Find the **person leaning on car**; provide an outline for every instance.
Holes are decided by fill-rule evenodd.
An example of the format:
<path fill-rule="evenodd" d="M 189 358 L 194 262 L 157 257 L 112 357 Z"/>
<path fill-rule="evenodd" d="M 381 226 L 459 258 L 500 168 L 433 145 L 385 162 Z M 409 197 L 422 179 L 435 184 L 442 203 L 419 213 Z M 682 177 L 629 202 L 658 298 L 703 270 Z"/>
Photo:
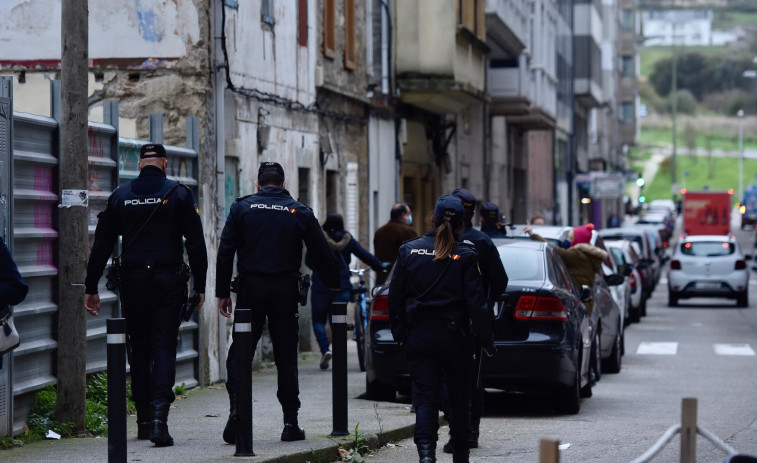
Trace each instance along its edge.
<path fill-rule="evenodd" d="M 569 272 L 579 287 L 585 285 L 593 289 L 595 276 L 608 256 L 606 251 L 590 244 L 592 233 L 595 227 L 591 223 L 584 226 L 575 227 L 569 232 L 568 239 L 562 243 L 560 247 L 555 248 L 563 260 Z M 527 226 L 523 230 L 533 241 L 548 241 L 534 232 L 531 227 Z M 593 300 L 585 303 L 589 312 L 593 311 Z"/>
<path fill-rule="evenodd" d="M 484 296 L 484 283 L 474 247 L 458 241 L 464 229 L 462 201 L 452 195 L 444 195 L 436 202 L 433 219 L 434 229 L 421 237 L 407 242 L 401 246 L 390 283 L 388 305 L 392 335 L 406 351 L 416 405 L 416 421 L 414 437 L 421 463 L 432 463 L 436 461 L 436 446 L 439 422 L 439 400 L 442 381 L 445 376 L 452 401 L 450 405 L 450 432 L 453 443 L 453 463 L 467 463 L 469 456 L 468 440 L 470 432 L 470 379 L 472 368 L 473 341 L 469 327 L 471 323 L 474 336 L 487 356 L 494 352 L 492 331 L 493 315 Z"/>

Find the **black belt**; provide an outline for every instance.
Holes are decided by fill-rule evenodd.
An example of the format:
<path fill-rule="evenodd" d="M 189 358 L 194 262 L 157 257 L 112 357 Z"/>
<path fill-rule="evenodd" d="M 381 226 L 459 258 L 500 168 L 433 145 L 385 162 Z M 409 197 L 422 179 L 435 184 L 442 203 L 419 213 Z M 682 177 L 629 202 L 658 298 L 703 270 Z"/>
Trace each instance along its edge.
<path fill-rule="evenodd" d="M 121 265 L 122 270 L 126 271 L 139 270 L 145 270 L 148 268 L 148 264 L 153 270 L 176 270 L 183 264 L 179 263 L 159 263 L 137 262 L 122 262 Z"/>

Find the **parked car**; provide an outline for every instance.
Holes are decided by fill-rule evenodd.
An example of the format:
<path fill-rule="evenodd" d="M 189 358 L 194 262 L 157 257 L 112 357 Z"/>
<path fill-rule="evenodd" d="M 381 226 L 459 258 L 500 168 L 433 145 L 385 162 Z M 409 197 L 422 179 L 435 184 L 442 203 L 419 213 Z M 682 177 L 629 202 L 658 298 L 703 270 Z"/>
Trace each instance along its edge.
<path fill-rule="evenodd" d="M 600 230 L 599 233 L 605 241 L 618 240 L 628 240 L 634 242 L 638 245 L 640 251 L 640 255 L 645 265 L 640 271 L 642 282 L 643 294 L 645 299 L 651 295 L 656 284 L 655 276 L 659 277 L 659 271 L 655 267 L 660 265 L 659 261 L 655 259 L 649 240 L 649 236 L 639 227 L 621 227 L 623 228 L 606 229 Z M 644 309 L 642 316 L 647 315 Z"/>
<path fill-rule="evenodd" d="M 684 236 L 676 247 L 668 273 L 668 306 L 675 307 L 680 299 L 695 297 L 716 297 L 736 299 L 738 307 L 748 307 L 748 299 L 749 271 L 744 257 L 734 236 L 706 235 L 696 235 L 694 236 Z"/>
<path fill-rule="evenodd" d="M 498 249 L 509 278 L 508 288 L 495 308 L 494 336 L 497 353 L 494 357 L 485 359 L 482 366 L 482 382 L 485 387 L 509 390 L 553 392 L 554 409 L 566 413 L 578 413 L 580 406 L 579 398 L 591 396 L 590 360 L 592 338 L 588 311 L 583 303 L 592 297 L 588 287 L 579 289 L 555 249 L 546 243 L 528 240 L 497 240 Z"/>
<path fill-rule="evenodd" d="M 639 258 L 630 241 L 624 240 L 608 240 L 606 244 L 608 251 L 615 256 L 616 261 L 619 263 L 619 269 L 625 266 L 625 270 L 618 273 L 628 272 L 627 278 L 629 285 L 629 299 L 628 322 L 639 322 L 642 314 L 642 305 L 647 301 L 642 297 L 641 276 L 638 267 L 642 265 Z"/>
<path fill-rule="evenodd" d="M 610 290 L 614 300 L 619 307 L 623 321 L 622 325 L 624 329 L 629 321 L 631 305 L 631 287 L 629 277 L 631 273 L 631 269 L 627 266 L 623 260 L 607 246 L 604 247 L 608 253 L 608 261 L 603 265 L 602 269 L 605 276 L 616 273 L 624 277 L 621 284 L 610 286 Z"/>
<path fill-rule="evenodd" d="M 591 314 L 592 344 L 592 370 L 597 380 L 601 378 L 603 367 L 607 372 L 616 373 L 620 371 L 623 340 L 623 319 L 620 309 L 614 300 L 608 284 L 622 284 L 624 280 L 622 276 L 615 274 L 605 275 L 596 273 L 592 296 L 594 303 L 594 309 Z M 572 227 L 556 226 L 532 227 L 533 231 L 541 236 L 553 245 L 558 246 L 566 239 Z M 594 245 L 606 251 L 602 238 L 597 232 L 593 232 L 590 244 Z"/>

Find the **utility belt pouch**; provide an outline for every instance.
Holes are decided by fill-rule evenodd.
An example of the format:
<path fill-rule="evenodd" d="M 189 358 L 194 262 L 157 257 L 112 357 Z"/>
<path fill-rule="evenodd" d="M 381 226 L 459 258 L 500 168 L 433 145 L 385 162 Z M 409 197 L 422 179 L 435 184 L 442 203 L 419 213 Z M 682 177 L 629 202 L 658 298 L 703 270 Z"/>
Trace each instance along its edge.
<path fill-rule="evenodd" d="M 311 281 L 310 274 L 299 274 L 298 278 L 299 300 L 299 304 L 304 307 L 307 303 L 307 298 L 309 290 L 311 285 Z"/>
<path fill-rule="evenodd" d="M 449 320 L 448 318 L 447 323 L 448 328 L 451 332 L 455 332 L 464 337 L 469 337 L 468 323 L 463 323 L 459 320 Z"/>
<path fill-rule="evenodd" d="M 233 278 L 230 284 L 230 291 L 235 293 L 239 293 L 240 277 L 238 274 L 235 278 Z"/>
<path fill-rule="evenodd" d="M 179 281 L 183 284 L 188 283 L 191 276 L 191 269 L 186 263 L 182 263 L 177 266 L 177 277 Z"/>
<path fill-rule="evenodd" d="M 109 291 L 113 292 L 120 288 L 121 280 L 121 271 L 120 258 L 116 256 L 113 260 L 112 264 L 108 266 L 107 270 L 106 281 L 106 287 Z"/>

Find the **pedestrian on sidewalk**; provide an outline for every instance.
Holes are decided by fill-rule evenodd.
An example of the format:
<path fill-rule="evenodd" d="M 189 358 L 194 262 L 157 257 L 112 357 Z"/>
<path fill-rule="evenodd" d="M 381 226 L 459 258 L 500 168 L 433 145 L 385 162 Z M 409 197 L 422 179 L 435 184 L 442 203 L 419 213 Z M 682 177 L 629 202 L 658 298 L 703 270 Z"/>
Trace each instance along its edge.
<path fill-rule="evenodd" d="M 436 461 L 439 403 L 442 381 L 446 378 L 450 396 L 455 398 L 450 404 L 450 428 L 454 463 L 469 463 L 468 440 L 470 436 L 470 378 L 472 373 L 473 341 L 470 326 L 477 342 L 483 346 L 483 352 L 489 356 L 494 352 L 492 332 L 493 318 L 485 297 L 484 284 L 474 247 L 459 241 L 464 228 L 462 201 L 453 195 L 444 195 L 437 200 L 434 211 L 434 229 L 421 237 L 403 244 L 400 249 L 389 291 L 389 315 L 393 337 L 406 349 L 414 396 L 417 400 L 414 439 L 417 446 L 420 463 L 432 463 Z"/>
<path fill-rule="evenodd" d="M 306 245 L 311 267 L 317 270 L 325 286 L 335 293 L 340 286 L 337 262 L 311 209 L 293 199 L 285 187 L 285 177 L 283 167 L 277 162 L 263 162 L 259 168 L 255 194 L 238 198 L 232 205 L 223 230 L 218 250 L 216 284 L 219 313 L 228 319 L 232 313 L 230 293 L 234 256 L 238 257 L 237 267 L 239 276 L 237 306 L 252 310 L 252 347 L 257 345 L 267 321 L 273 347 L 278 379 L 277 396 L 282 407 L 284 426 L 281 436 L 282 441 L 305 440 L 305 432 L 298 424 L 298 411 L 300 407 L 298 379 L 298 274 L 302 259 L 302 245 Z M 236 371 L 235 352 L 238 347 L 232 341 L 226 361 L 227 375 L 226 385 L 230 403 L 230 415 L 223 433 L 223 439 L 230 444 L 236 443 Z"/>
<path fill-rule="evenodd" d="M 159 144 L 147 144 L 140 147 L 139 177 L 118 187 L 108 199 L 105 209 L 99 215 L 85 280 L 85 309 L 96 317 L 101 310 L 97 284 L 120 234 L 124 238 L 121 256 L 119 294 L 126 323 L 127 344 L 131 352 L 132 397 L 137 411 L 138 439 L 148 439 L 158 447 L 172 446 L 174 442 L 168 431 L 167 418 L 171 404 L 175 399 L 173 388 L 175 381 L 177 340 L 181 308 L 187 300 L 187 283 L 190 276 L 183 261 L 183 253 L 186 246 L 195 291 L 200 294 L 199 307 L 204 303 L 207 266 L 207 252 L 199 212 L 191 190 L 183 184 L 166 178 L 167 159 L 165 148 Z"/>
<path fill-rule="evenodd" d="M 389 263 L 383 263 L 368 251 L 344 229 L 343 217 L 338 213 L 328 215 L 322 227 L 327 241 L 336 259 L 339 270 L 339 291 L 335 293 L 326 286 L 318 270 L 314 270 L 312 278 L 311 310 L 312 326 L 321 352 L 320 369 L 328 369 L 330 360 L 332 356 L 326 326 L 331 306 L 335 302 L 349 302 L 351 298 L 350 264 L 352 254 L 368 265 L 378 274 L 382 274 L 390 267 Z M 314 263 L 309 252 L 306 256 L 306 264 L 312 268 Z"/>
<path fill-rule="evenodd" d="M 375 253 L 376 257 L 381 261 L 388 262 L 393 265 L 396 260 L 399 248 L 405 241 L 416 238 L 417 234 L 411 226 L 413 222 L 412 212 L 408 204 L 402 203 L 397 203 L 392 208 L 390 214 L 390 220 L 385 224 L 376 230 L 373 240 Z M 376 285 L 384 284 L 387 276 L 385 273 L 378 273 L 376 276 Z"/>

